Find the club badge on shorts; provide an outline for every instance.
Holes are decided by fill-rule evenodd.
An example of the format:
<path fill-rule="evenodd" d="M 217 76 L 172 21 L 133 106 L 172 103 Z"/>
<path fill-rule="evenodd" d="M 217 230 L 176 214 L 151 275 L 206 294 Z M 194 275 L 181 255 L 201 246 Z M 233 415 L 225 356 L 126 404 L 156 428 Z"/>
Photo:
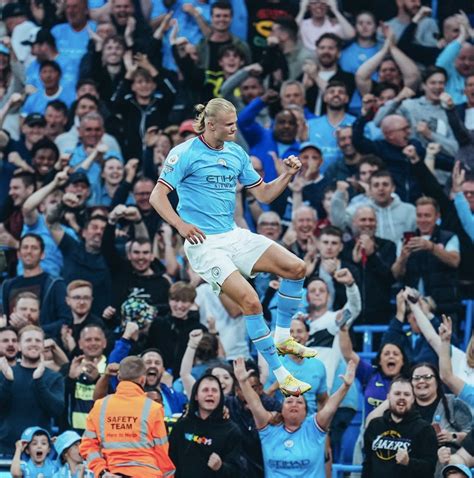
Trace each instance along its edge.
<path fill-rule="evenodd" d="M 214 267 L 211 269 L 211 273 L 213 277 L 213 278 L 217 279 L 220 275 L 221 273 L 221 269 L 218 267 Z"/>

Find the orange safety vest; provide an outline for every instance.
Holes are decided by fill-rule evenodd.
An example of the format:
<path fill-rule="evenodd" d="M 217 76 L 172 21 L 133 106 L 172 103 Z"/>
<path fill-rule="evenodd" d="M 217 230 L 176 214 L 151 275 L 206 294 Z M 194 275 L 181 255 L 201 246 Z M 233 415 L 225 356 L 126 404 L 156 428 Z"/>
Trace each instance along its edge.
<path fill-rule="evenodd" d="M 96 478 L 105 468 L 111 472 L 138 478 L 164 478 L 174 475 L 175 468 L 168 454 L 168 441 L 166 429 L 164 422 L 164 411 L 162 406 L 146 397 L 145 391 L 137 384 L 129 381 L 124 381 L 119 383 L 115 394 L 96 401 L 86 420 L 86 427 L 80 446 L 80 453 L 85 460 L 89 469 L 93 471 Z"/>

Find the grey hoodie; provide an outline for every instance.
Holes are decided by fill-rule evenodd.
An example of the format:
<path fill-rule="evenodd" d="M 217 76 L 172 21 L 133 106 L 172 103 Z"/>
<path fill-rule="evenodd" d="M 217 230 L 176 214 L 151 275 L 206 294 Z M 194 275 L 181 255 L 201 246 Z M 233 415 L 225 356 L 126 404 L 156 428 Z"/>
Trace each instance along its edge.
<path fill-rule="evenodd" d="M 366 201 L 360 201 L 353 205 L 348 206 L 343 193 L 336 191 L 332 199 L 331 206 L 331 222 L 333 225 L 343 229 L 352 226 L 352 218 L 356 210 L 360 207 L 368 205 L 373 207 L 376 212 L 377 223 L 376 236 L 380 238 L 390 240 L 397 244 L 402 237 L 404 232 L 416 231 L 416 209 L 414 205 L 401 201 L 397 194 L 393 194 L 393 201 L 386 207 L 379 206 L 370 198 Z"/>
<path fill-rule="evenodd" d="M 429 142 L 435 142 L 440 144 L 443 152 L 450 156 L 455 156 L 458 150 L 459 146 L 449 123 L 446 111 L 442 108 L 440 104 L 435 104 L 431 102 L 424 96 L 405 100 L 401 103 L 393 100 L 389 101 L 379 109 L 374 119 L 374 123 L 379 126 L 384 118 L 391 114 L 398 114 L 404 116 L 409 122 L 411 126 L 413 135 L 425 148 Z M 431 133 L 432 138 L 428 141 L 425 137 L 416 131 L 416 125 L 422 121 L 428 123 Z"/>

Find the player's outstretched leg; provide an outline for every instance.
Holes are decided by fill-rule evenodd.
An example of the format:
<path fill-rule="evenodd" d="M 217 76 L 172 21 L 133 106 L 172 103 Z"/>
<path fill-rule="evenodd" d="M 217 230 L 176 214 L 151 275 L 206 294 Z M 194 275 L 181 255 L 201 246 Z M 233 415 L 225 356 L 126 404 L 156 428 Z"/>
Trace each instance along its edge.
<path fill-rule="evenodd" d="M 317 352 L 310 348 L 300 344 L 290 336 L 290 327 L 292 318 L 298 310 L 302 296 L 304 278 L 295 280 L 289 279 L 282 279 L 277 296 L 277 319 L 274 338 L 278 355 L 292 354 L 300 358 L 311 358 L 317 356 Z"/>
<path fill-rule="evenodd" d="M 256 348 L 265 359 L 280 385 L 280 389 L 285 396 L 292 395 L 298 396 L 306 392 L 311 389 L 310 385 L 304 382 L 295 379 L 281 363 L 277 353 L 274 341 L 269 329 L 265 321 L 262 313 L 251 315 L 245 315 L 247 330 L 250 337 Z"/>
<path fill-rule="evenodd" d="M 311 386 L 292 377 L 286 368 L 282 365 L 277 353 L 273 338 L 263 316 L 262 309 L 258 296 L 256 292 L 238 271 L 233 271 L 224 281 L 221 288 L 224 293 L 233 300 L 241 307 L 246 323 L 247 330 L 250 338 L 258 351 L 268 363 L 276 378 L 279 383 L 282 393 L 286 395 L 300 395 L 309 390 Z"/>

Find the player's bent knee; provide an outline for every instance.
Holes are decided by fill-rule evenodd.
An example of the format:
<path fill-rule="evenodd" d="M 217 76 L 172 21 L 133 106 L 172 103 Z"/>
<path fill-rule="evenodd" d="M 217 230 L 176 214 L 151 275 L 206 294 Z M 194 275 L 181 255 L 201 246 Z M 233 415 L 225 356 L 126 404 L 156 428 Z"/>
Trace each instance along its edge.
<path fill-rule="evenodd" d="M 302 260 L 298 259 L 293 266 L 292 265 L 291 272 L 292 276 L 291 279 L 301 279 L 305 277 L 306 275 L 307 268 L 306 267 L 306 263 Z"/>
<path fill-rule="evenodd" d="M 242 299 L 240 305 L 245 316 L 246 315 L 254 315 L 262 313 L 263 309 L 257 295 L 255 294 L 246 294 Z"/>

